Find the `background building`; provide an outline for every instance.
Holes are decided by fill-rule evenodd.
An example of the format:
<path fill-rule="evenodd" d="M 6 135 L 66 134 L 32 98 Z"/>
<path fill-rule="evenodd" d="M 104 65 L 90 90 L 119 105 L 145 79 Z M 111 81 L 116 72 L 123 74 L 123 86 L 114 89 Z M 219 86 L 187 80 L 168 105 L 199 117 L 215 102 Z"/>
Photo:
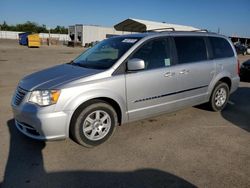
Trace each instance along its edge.
<path fill-rule="evenodd" d="M 104 39 L 108 38 L 112 36 L 126 34 L 126 33 L 130 33 L 132 32 L 127 32 L 117 31 L 112 27 L 104 27 L 102 26 L 88 25 L 77 24 L 73 26 L 69 26 L 69 36 L 70 40 L 77 44 L 82 45 L 80 46 L 85 46 L 93 42 L 100 41 Z"/>
<path fill-rule="evenodd" d="M 129 18 L 117 24 L 112 27 L 107 27 L 91 25 L 86 25 L 78 24 L 71 26 L 69 26 L 69 37 L 72 42 L 80 44 L 82 46 L 87 46 L 85 45 L 96 41 L 100 41 L 106 38 L 116 35 L 129 34 L 139 32 L 145 32 L 156 29 L 173 29 L 177 31 L 186 31 L 199 30 L 199 29 L 194 27 L 174 24 L 165 23 L 142 20 Z"/>
<path fill-rule="evenodd" d="M 158 22 L 145 20 L 129 18 L 113 26 L 117 31 L 121 31 L 138 32 L 145 32 L 153 30 L 156 30 L 167 29 L 178 31 L 190 31 L 199 30 L 201 29 L 190 26 L 181 25 L 173 24 L 162 22 Z"/>

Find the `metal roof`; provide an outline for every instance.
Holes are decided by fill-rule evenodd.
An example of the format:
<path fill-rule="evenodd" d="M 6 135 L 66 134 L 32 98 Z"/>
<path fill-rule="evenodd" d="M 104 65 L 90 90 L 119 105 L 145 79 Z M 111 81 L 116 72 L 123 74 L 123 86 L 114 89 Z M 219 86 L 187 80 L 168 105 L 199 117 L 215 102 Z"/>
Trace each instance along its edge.
<path fill-rule="evenodd" d="M 177 31 L 188 31 L 199 30 L 199 29 L 194 27 L 181 25 L 166 23 L 150 21 L 146 20 L 142 20 L 138 19 L 129 18 L 113 26 L 117 31 L 121 31 L 138 32 L 143 32 L 156 29 L 165 28 L 173 28 Z"/>

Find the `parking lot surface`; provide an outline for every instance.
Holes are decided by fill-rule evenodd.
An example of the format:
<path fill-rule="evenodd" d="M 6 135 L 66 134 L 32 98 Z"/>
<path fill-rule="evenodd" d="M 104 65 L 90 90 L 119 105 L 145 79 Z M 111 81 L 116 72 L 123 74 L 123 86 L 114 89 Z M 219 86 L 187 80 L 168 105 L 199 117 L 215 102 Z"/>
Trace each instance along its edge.
<path fill-rule="evenodd" d="M 230 101 L 226 109 L 220 113 L 208 111 L 200 107 L 192 107 L 176 112 L 120 126 L 116 130 L 115 134 L 107 143 L 92 149 L 85 148 L 68 139 L 60 141 L 48 142 L 37 141 L 26 137 L 17 131 L 14 125 L 10 104 L 12 95 L 20 79 L 24 76 L 31 73 L 51 66 L 68 62 L 81 53 L 84 48 L 71 48 L 63 46 L 43 46 L 39 48 L 28 48 L 24 46 L 18 46 L 17 41 L 5 40 L 0 40 L 0 164 L 0 187 L 112 187 L 244 187 L 250 187 L 250 82 L 241 82 L 238 90 L 230 97 Z M 241 62 L 250 58 L 250 56 L 239 56 Z"/>

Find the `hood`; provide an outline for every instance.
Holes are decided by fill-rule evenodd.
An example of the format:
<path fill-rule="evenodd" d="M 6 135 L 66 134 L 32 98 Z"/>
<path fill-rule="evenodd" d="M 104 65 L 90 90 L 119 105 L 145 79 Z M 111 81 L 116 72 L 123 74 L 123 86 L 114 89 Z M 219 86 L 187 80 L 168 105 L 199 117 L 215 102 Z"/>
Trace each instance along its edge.
<path fill-rule="evenodd" d="M 103 70 L 89 69 L 77 66 L 74 66 L 70 64 L 62 64 L 64 65 L 60 65 L 47 69 L 34 73 L 25 77 L 20 81 L 19 86 L 24 89 L 30 91 L 34 90 L 53 89 L 62 85 L 78 79 L 93 75 L 94 74 L 99 73 L 105 71 Z"/>

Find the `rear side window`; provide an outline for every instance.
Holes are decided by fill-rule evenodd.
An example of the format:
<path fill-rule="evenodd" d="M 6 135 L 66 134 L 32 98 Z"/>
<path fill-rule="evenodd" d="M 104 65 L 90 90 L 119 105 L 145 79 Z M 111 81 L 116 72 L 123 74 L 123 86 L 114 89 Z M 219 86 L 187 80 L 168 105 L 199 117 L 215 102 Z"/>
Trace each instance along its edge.
<path fill-rule="evenodd" d="M 178 63 L 182 64 L 185 63 L 202 61 L 207 60 L 207 53 L 205 41 L 203 37 L 174 37 L 176 47 L 177 51 L 178 59 Z"/>
<path fill-rule="evenodd" d="M 228 41 L 223 38 L 215 37 L 209 37 L 211 44 L 213 54 L 214 58 L 225 58 L 234 56 L 234 53 L 231 46 Z"/>

